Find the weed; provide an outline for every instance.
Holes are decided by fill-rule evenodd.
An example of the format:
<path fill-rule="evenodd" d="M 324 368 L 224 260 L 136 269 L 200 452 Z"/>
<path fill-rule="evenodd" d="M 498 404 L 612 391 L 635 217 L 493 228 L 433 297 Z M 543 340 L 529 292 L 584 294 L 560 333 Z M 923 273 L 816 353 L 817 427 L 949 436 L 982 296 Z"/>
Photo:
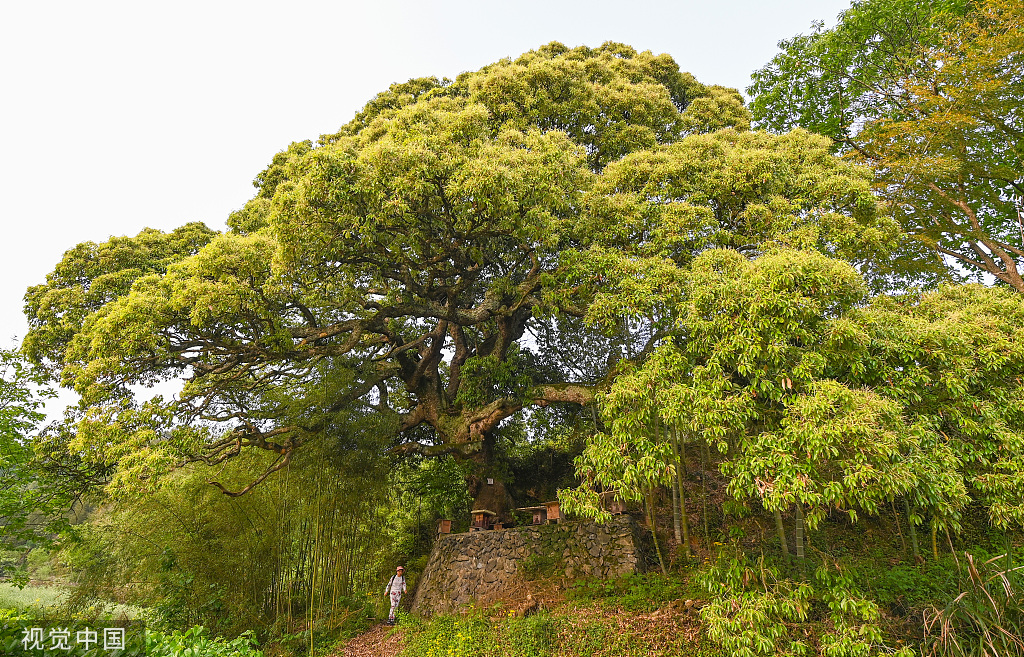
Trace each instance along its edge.
<path fill-rule="evenodd" d="M 981 656 L 1018 657 L 1024 654 L 1024 596 L 1022 592 L 1022 577 L 1024 566 L 1007 569 L 1003 567 L 1005 555 L 1001 555 L 976 563 L 973 555 L 965 552 L 965 561 L 958 562 L 959 592 L 942 609 L 932 606 L 925 610 L 923 618 L 925 634 L 924 654 L 937 657 L 966 657 Z"/>

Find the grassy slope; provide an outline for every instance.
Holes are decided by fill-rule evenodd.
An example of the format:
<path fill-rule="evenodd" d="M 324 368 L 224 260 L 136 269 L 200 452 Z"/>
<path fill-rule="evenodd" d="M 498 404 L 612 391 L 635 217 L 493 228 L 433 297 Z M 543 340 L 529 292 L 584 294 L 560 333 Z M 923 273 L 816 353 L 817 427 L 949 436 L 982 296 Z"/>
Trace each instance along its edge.
<path fill-rule="evenodd" d="M 37 612 L 44 613 L 58 604 L 62 592 L 58 587 L 28 586 L 20 589 L 8 583 L 0 583 L 0 608 L 16 610 L 27 612 Z"/>
<path fill-rule="evenodd" d="M 60 616 L 63 612 L 60 607 L 67 591 L 59 586 L 48 586 L 28 585 L 21 590 L 9 583 L 0 583 L 0 609 L 8 609 L 30 616 L 45 618 Z M 98 602 L 92 609 L 79 612 L 86 617 L 91 617 L 90 611 L 115 619 L 132 619 L 138 617 L 142 610 L 136 606 Z"/>
<path fill-rule="evenodd" d="M 698 572 L 709 569 L 719 553 L 745 551 L 750 563 L 780 564 L 771 528 L 762 518 L 754 517 L 732 525 L 743 530 L 732 539 L 702 541 L 696 559 L 685 569 L 674 559 L 675 570 L 666 577 L 654 572 L 611 582 L 592 580 L 569 582 L 555 578 L 530 582 L 529 587 L 542 605 L 540 612 L 522 619 L 515 614 L 523 599 L 510 600 L 489 609 L 468 609 L 462 616 L 424 620 L 406 617 L 392 633 L 378 627 L 371 640 L 358 640 L 331 654 L 358 657 L 364 654 L 401 655 L 405 657 L 564 657 L 582 655 L 593 657 L 695 655 L 701 657 L 725 657 L 726 653 L 707 638 L 699 611 L 711 596 L 696 583 Z M 848 573 L 857 592 L 876 604 L 881 615 L 876 623 L 889 649 L 920 644 L 922 610 L 933 604 L 941 608 L 963 586 L 957 570 L 966 550 L 982 558 L 1000 553 L 1006 536 L 987 527 L 981 516 L 967 521 L 960 535 L 940 538 L 938 562 L 933 556 L 928 530 L 920 531 L 921 558 L 916 562 L 909 550 L 905 528 L 895 514 L 891 517 L 866 519 L 853 526 L 837 516 L 809 537 L 807 569 L 780 568 L 784 577 L 812 580 L 815 566 L 823 563 Z M 811 655 L 821 653 L 824 637 L 836 629 L 827 606 L 820 597 L 812 601 L 805 622 L 785 623 L 791 636 L 806 642 Z M 1024 536 L 1014 536 L 1018 564 L 1024 556 Z M 665 552 L 672 556 L 676 546 L 667 545 Z M 672 534 L 666 526 L 662 535 Z"/>

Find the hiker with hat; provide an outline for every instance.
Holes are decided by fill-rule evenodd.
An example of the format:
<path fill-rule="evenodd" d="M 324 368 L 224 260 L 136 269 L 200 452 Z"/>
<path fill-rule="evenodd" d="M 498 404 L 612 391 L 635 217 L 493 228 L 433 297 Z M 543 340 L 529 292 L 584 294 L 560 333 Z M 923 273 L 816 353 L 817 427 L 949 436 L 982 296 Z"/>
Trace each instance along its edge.
<path fill-rule="evenodd" d="M 392 576 L 385 590 L 385 594 L 390 596 L 391 605 L 388 622 L 389 625 L 394 625 L 397 610 L 402 596 L 406 591 L 405 570 L 403 566 L 397 566 L 395 575 Z"/>

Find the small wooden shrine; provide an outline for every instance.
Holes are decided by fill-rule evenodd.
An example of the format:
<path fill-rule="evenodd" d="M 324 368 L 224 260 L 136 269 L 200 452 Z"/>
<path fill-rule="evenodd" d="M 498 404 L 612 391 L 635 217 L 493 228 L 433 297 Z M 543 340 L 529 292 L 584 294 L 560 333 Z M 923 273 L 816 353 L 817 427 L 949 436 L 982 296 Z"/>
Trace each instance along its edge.
<path fill-rule="evenodd" d="M 470 531 L 477 531 L 490 530 L 497 514 L 492 511 L 484 509 L 472 510 L 472 519 L 470 527 Z"/>
<path fill-rule="evenodd" d="M 558 501 L 552 501 L 537 506 L 523 507 L 516 510 L 532 514 L 532 525 L 538 525 L 559 522 L 561 518 L 560 513 L 560 506 Z"/>
<path fill-rule="evenodd" d="M 516 510 L 531 513 L 532 513 L 532 525 L 538 525 L 545 524 L 547 519 L 546 508 L 545 506 L 533 506 L 531 507 L 522 507 Z"/>

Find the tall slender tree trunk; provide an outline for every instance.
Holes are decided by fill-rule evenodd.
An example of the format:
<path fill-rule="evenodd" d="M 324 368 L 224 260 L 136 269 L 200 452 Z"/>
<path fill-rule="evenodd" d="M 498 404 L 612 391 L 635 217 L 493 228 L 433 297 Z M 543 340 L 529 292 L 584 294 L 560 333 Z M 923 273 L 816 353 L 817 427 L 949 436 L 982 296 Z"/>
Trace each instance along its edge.
<path fill-rule="evenodd" d="M 801 573 L 806 577 L 806 567 L 804 547 L 804 537 L 805 529 L 804 516 L 802 506 L 802 502 L 797 501 L 796 505 L 795 524 L 795 533 L 794 538 L 796 557 L 800 567 Z"/>
<path fill-rule="evenodd" d="M 904 508 L 908 523 L 913 557 L 915 564 L 921 560 L 919 550 L 916 528 L 911 516 L 911 512 L 908 500 L 904 496 Z"/>
<path fill-rule="evenodd" d="M 667 570 L 658 539 L 656 528 L 656 520 L 653 501 L 653 486 L 648 488 L 646 499 L 646 503 L 648 514 L 648 520 L 652 537 L 660 567 L 663 575 L 667 575 Z"/>
<path fill-rule="evenodd" d="M 702 456 L 701 470 L 702 490 L 702 516 L 704 528 L 704 532 L 705 546 L 709 546 L 711 542 L 710 538 L 709 527 L 707 497 L 707 468 L 710 461 L 710 451 L 706 441 L 703 441 L 701 456 Z"/>
<path fill-rule="evenodd" d="M 788 563 L 791 561 L 791 556 L 788 548 L 785 529 L 781 515 L 780 509 L 774 509 L 774 516 L 776 529 L 782 555 L 785 562 Z"/>
<path fill-rule="evenodd" d="M 685 448 L 683 444 L 677 427 L 673 425 L 671 432 L 671 439 L 675 461 L 677 465 L 676 469 L 675 486 L 678 490 L 678 496 L 679 518 L 681 522 L 681 538 L 684 548 L 684 555 L 688 560 L 691 556 L 688 518 L 686 508 L 685 490 L 683 483 L 683 473 L 685 469 Z"/>
<path fill-rule="evenodd" d="M 672 487 L 673 519 L 674 536 L 677 542 L 681 543 L 682 539 L 681 526 L 678 509 L 679 489 L 677 482 L 673 481 Z"/>

